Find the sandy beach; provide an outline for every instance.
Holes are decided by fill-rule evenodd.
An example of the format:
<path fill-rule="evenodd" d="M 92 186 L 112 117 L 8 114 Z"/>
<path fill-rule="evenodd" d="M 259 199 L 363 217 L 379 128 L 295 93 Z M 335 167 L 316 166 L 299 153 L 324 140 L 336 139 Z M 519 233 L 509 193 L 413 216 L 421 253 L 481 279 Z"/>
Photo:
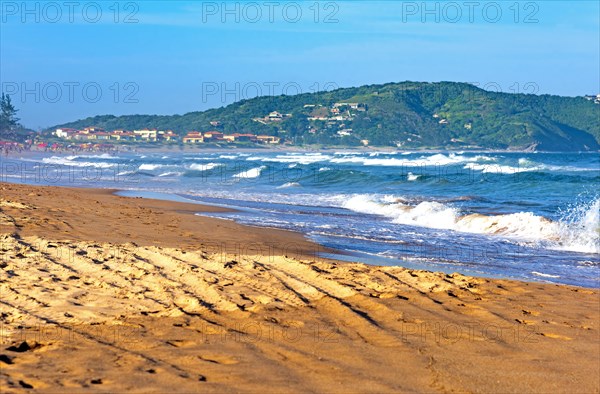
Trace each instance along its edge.
<path fill-rule="evenodd" d="M 395 392 L 600 393 L 600 297 L 598 289 L 492 279 L 332 261 L 317 256 L 325 249 L 292 232 L 243 226 L 232 222 L 193 215 L 197 212 L 221 209 L 210 206 L 115 196 L 113 190 L 57 188 L 0 183 L 0 392 L 9 393 L 32 391 L 47 392 Z"/>

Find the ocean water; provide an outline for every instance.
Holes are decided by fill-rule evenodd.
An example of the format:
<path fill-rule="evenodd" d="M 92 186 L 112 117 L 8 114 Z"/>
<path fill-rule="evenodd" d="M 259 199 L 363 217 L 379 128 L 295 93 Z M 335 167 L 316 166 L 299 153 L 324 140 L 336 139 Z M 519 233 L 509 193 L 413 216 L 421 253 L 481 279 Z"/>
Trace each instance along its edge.
<path fill-rule="evenodd" d="M 399 265 L 411 268 L 595 287 L 600 287 L 600 158 L 598 153 L 443 152 L 439 153 L 409 152 L 316 151 L 312 152 L 235 151 L 189 153 L 175 150 L 167 153 L 127 153 L 65 155 L 36 153 L 18 157 L 3 157 L 0 162 L 0 180 L 20 183 L 121 189 L 123 195 L 168 198 L 237 208 L 233 213 L 204 214 L 246 224 L 296 230 L 324 246 L 343 251 L 340 255 L 325 256 L 380 265 Z"/>

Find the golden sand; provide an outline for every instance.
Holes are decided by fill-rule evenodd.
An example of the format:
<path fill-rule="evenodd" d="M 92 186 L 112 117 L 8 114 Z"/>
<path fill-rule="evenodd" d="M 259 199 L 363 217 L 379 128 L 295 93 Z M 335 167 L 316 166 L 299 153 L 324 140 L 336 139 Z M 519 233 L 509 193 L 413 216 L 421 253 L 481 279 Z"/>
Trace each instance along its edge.
<path fill-rule="evenodd" d="M 43 392 L 402 392 L 600 392 L 600 296 L 596 289 L 489 279 L 317 259 L 314 252 L 324 249 L 294 233 L 245 227 L 231 222 L 195 216 L 190 213 L 211 207 L 152 200 L 117 197 L 106 191 L 0 184 L 0 387 L 2 393 L 37 390 Z"/>

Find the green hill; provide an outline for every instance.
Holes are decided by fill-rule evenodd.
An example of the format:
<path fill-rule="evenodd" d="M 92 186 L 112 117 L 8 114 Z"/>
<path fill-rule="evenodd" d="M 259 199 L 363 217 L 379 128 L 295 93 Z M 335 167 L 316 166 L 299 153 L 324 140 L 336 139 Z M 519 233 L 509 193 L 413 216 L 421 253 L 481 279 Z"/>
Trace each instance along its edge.
<path fill-rule="evenodd" d="M 226 133 L 240 132 L 280 136 L 298 145 L 313 144 L 359 146 L 362 140 L 368 140 L 370 146 L 400 146 L 404 148 L 440 148 L 531 149 L 551 151 L 579 151 L 600 149 L 600 105 L 581 97 L 500 93 L 485 91 L 470 84 L 449 82 L 433 83 L 403 82 L 338 89 L 333 91 L 286 96 L 269 96 L 240 101 L 221 108 L 170 116 L 140 115 L 118 116 L 98 116 L 56 126 L 48 130 L 60 127 L 81 128 L 94 125 L 108 129 L 136 129 L 147 128 L 170 129 L 180 133 L 192 130 L 205 131 L 217 129 Z M 284 115 L 281 119 L 261 119 L 275 110 Z M 359 107 L 339 104 L 334 110 L 335 103 L 360 103 Z M 216 127 L 210 125 L 211 120 L 221 123 Z"/>

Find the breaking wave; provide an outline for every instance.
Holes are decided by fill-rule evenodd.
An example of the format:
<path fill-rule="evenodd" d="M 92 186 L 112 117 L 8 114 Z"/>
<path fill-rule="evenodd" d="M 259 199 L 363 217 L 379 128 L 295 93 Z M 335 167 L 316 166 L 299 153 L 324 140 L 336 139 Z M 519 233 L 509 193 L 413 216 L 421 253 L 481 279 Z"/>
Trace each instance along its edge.
<path fill-rule="evenodd" d="M 92 162 L 73 161 L 78 157 L 76 156 L 61 157 L 53 156 L 51 157 L 42 159 L 42 162 L 48 164 L 69 166 L 76 167 L 83 167 L 106 168 L 110 168 L 116 165 L 114 163 Z"/>
<path fill-rule="evenodd" d="M 233 178 L 238 179 L 247 179 L 258 178 L 263 170 L 267 167 L 265 166 L 260 166 L 262 167 L 255 168 L 245 171 L 241 172 L 237 174 L 233 175 Z"/>
<path fill-rule="evenodd" d="M 192 164 L 188 167 L 190 170 L 201 171 L 207 171 L 222 165 L 221 163 L 215 163 L 199 164 L 196 163 Z"/>
<path fill-rule="evenodd" d="M 526 240 L 545 241 L 544 247 L 551 249 L 566 250 L 584 253 L 600 253 L 600 226 L 598 212 L 600 208 L 600 199 L 598 198 L 588 203 L 578 205 L 569 210 L 556 222 L 530 212 L 519 212 L 510 214 L 494 215 L 486 215 L 475 213 L 465 214 L 455 207 L 435 201 L 424 201 L 412 204 L 392 196 L 379 196 L 360 194 L 353 196 L 342 204 L 344 208 L 357 212 L 380 215 L 390 218 L 395 223 L 439 229 L 445 229 L 463 232 L 521 238 Z"/>

